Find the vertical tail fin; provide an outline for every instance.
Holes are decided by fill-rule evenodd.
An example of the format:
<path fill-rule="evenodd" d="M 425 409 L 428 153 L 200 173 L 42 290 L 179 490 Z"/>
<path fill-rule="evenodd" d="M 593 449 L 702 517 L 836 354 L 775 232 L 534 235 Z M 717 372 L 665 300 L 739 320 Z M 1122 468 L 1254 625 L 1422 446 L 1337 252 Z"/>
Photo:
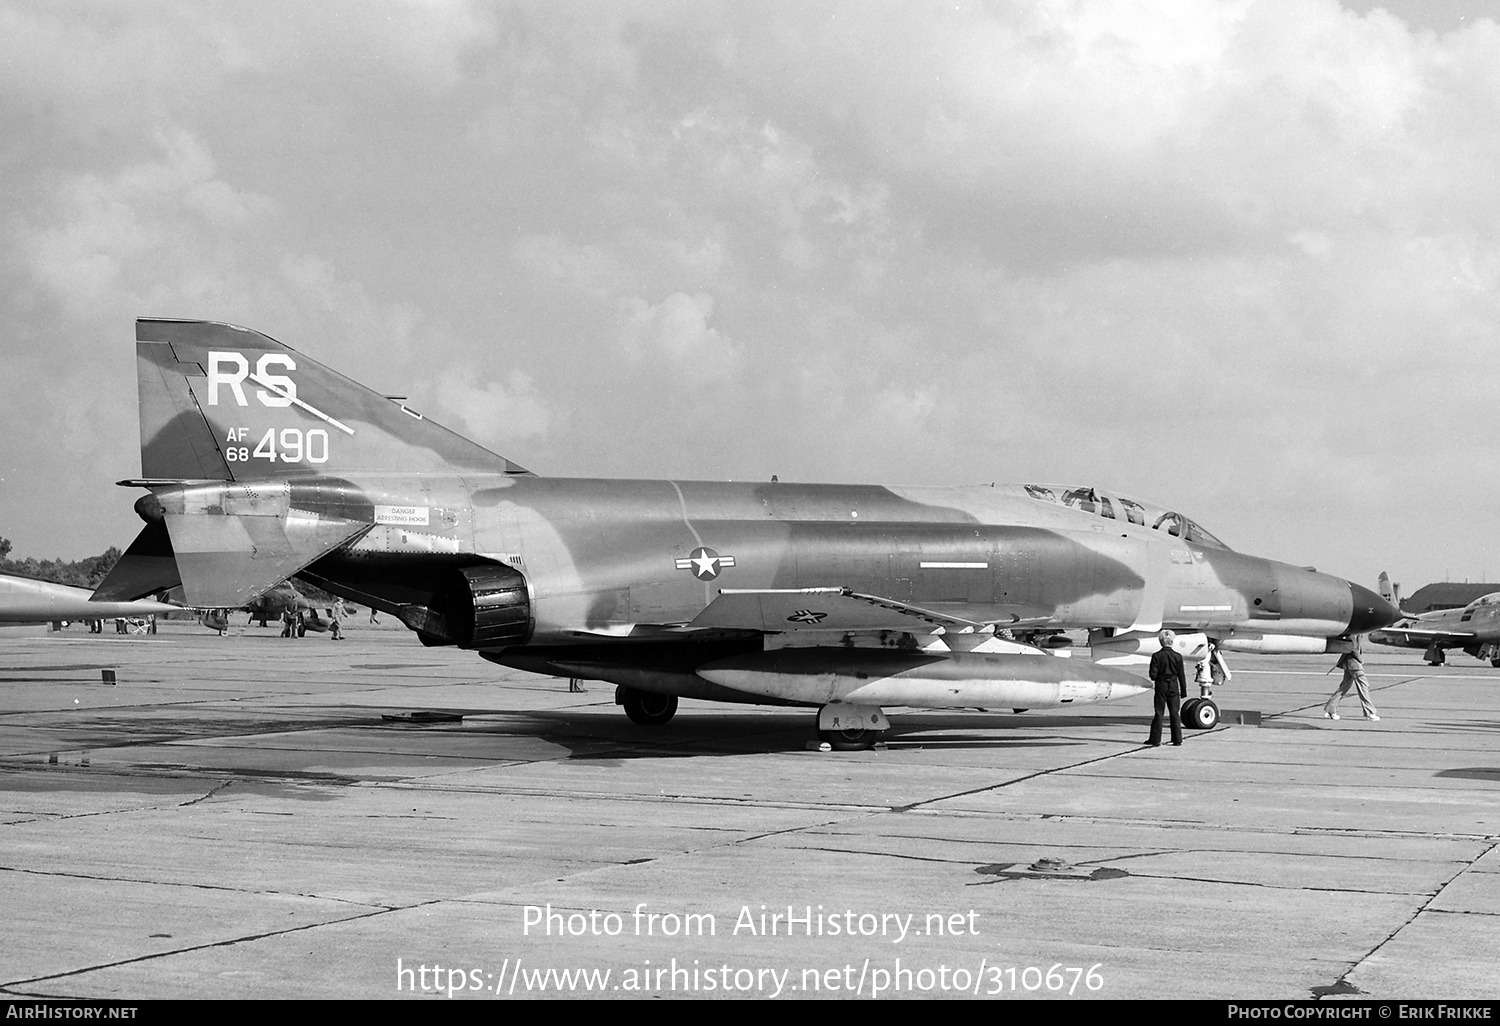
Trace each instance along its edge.
<path fill-rule="evenodd" d="M 1379 576 L 1378 583 L 1378 590 L 1381 597 L 1399 609 L 1401 596 L 1399 583 L 1393 583 L 1390 579 L 1388 573 L 1383 571 Z"/>
<path fill-rule="evenodd" d="M 219 322 L 157 319 L 137 320 L 142 473 L 148 479 L 249 481 L 311 475 L 431 473 L 529 473 L 516 464 L 258 332 Z"/>

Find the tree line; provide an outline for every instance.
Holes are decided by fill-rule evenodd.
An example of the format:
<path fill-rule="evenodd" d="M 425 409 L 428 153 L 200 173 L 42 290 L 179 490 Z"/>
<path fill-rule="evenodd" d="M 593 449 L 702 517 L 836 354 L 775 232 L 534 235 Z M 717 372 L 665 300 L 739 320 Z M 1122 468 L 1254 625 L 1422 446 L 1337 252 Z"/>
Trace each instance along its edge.
<path fill-rule="evenodd" d="M 119 547 L 111 546 L 101 554 L 74 561 L 64 561 L 59 559 L 41 560 L 35 558 L 11 559 L 12 545 L 10 540 L 0 537 L 0 572 L 55 583 L 90 589 L 96 588 L 123 555 Z"/>

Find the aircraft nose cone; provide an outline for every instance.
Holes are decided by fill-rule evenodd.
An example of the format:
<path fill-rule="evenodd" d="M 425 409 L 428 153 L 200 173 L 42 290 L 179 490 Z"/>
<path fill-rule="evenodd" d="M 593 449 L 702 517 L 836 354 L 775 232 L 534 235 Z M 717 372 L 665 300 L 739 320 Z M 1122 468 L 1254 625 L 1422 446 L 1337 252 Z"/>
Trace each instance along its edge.
<path fill-rule="evenodd" d="M 1388 626 L 1400 619 L 1400 610 L 1373 591 L 1351 582 L 1350 586 L 1353 606 L 1350 618 L 1349 629 L 1350 634 L 1362 634 Z"/>

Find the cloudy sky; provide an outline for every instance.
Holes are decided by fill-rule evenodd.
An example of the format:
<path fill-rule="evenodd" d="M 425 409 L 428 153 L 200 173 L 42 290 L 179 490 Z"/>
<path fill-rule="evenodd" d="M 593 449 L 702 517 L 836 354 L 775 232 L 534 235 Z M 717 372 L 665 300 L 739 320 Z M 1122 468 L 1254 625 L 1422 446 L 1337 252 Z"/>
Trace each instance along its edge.
<path fill-rule="evenodd" d="M 1500 412 L 1500 30 L 1482 2 L 1290 0 L 1063 2 L 346 2 L 0 2 L 0 531 L 22 556 L 79 558 L 135 536 L 134 492 L 111 483 L 139 472 L 132 320 L 139 315 L 213 318 L 249 325 L 412 405 L 541 474 L 939 484 L 1029 480 L 1094 484 L 1182 508 L 1237 548 L 1371 582 L 1383 568 L 1405 584 L 1500 575 L 1495 431 Z"/>

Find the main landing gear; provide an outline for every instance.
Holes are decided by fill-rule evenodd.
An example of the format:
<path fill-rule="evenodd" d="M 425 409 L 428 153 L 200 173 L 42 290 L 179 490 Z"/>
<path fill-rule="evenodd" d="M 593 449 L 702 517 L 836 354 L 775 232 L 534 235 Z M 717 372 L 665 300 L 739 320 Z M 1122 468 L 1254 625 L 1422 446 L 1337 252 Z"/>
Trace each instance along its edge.
<path fill-rule="evenodd" d="M 644 691 L 619 685 L 616 690 L 615 703 L 621 705 L 630 720 L 640 725 L 653 726 L 665 724 L 674 717 L 678 707 L 678 696 Z"/>
<path fill-rule="evenodd" d="M 871 749 L 889 727 L 889 723 L 880 708 L 875 706 L 857 706 L 836 703 L 821 707 L 818 716 L 818 733 L 820 740 L 836 751 L 859 751 Z"/>

